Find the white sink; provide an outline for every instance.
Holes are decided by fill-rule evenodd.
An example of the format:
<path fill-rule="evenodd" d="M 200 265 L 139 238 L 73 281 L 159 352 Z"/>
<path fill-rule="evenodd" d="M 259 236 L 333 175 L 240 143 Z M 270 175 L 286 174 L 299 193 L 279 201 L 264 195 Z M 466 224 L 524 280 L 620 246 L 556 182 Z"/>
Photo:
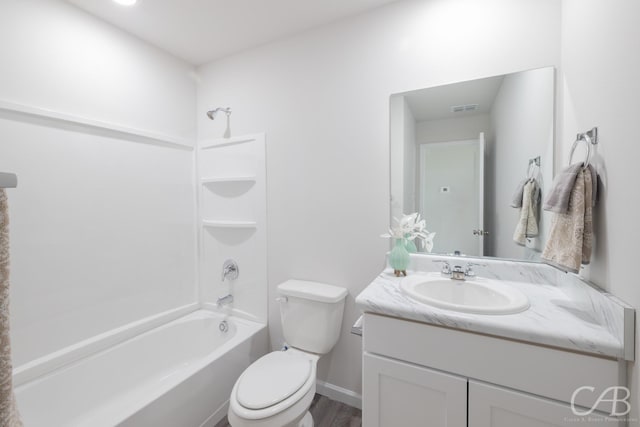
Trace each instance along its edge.
<path fill-rule="evenodd" d="M 482 278 L 461 281 L 444 278 L 439 274 L 431 274 L 429 275 L 414 275 L 402 279 L 400 286 L 403 292 L 416 301 L 426 304 L 445 309 L 462 312 L 480 314 L 512 314 L 522 312 L 529 308 L 529 302 L 527 297 L 517 289 L 500 281 Z"/>

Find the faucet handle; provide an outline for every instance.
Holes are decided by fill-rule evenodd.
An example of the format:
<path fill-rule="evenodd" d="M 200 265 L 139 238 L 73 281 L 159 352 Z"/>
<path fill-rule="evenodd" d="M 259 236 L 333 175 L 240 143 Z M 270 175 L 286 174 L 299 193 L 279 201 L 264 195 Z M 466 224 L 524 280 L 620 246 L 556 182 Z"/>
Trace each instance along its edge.
<path fill-rule="evenodd" d="M 488 265 L 483 263 L 478 263 L 468 262 L 465 269 L 465 276 L 470 277 L 475 277 L 476 275 L 474 271 L 473 272 L 473 267 L 476 266 L 486 267 Z"/>
<path fill-rule="evenodd" d="M 223 263 L 222 276 L 223 283 L 225 279 L 229 278 L 231 280 L 236 280 L 239 274 L 239 269 L 237 264 L 233 259 L 228 259 Z"/>
<path fill-rule="evenodd" d="M 440 263 L 444 264 L 442 266 L 441 273 L 446 275 L 450 275 L 452 272 L 451 267 L 448 261 L 444 260 L 433 260 L 434 263 Z"/>

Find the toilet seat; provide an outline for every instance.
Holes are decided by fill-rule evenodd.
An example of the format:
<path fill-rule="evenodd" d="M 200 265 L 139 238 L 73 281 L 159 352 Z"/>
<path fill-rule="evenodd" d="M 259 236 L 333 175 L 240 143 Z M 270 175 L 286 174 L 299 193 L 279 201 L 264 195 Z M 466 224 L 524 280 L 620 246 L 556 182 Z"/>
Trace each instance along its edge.
<path fill-rule="evenodd" d="M 279 403 L 291 396 L 307 382 L 311 371 L 311 360 L 288 352 L 279 351 L 270 353 L 260 358 L 245 370 L 238 380 L 238 385 L 236 395 L 239 404 L 248 409 L 255 410 L 264 409 Z"/>
<path fill-rule="evenodd" d="M 236 382 L 231 393 L 230 406 L 230 417 L 232 412 L 234 417 L 239 417 L 240 419 L 256 421 L 273 417 L 283 417 L 287 418 L 291 416 L 302 417 L 307 410 L 315 393 L 317 355 L 309 354 L 294 349 L 290 349 L 286 351 L 278 351 L 267 354 L 250 366 Z M 289 396 L 282 399 L 276 403 L 261 409 L 251 409 L 242 405 L 239 400 L 238 391 L 240 383 L 240 379 L 259 361 L 267 357 L 277 360 L 280 365 L 286 367 L 288 363 L 299 363 L 299 361 L 306 363 L 309 369 L 306 379 L 303 384 L 294 391 L 290 390 Z M 296 406 L 300 407 L 300 414 L 284 414 L 287 412 L 297 412 Z M 262 387 L 266 391 L 271 385 L 275 385 L 275 381 Z M 286 371 L 280 371 L 282 375 L 287 375 Z M 267 396 L 267 391 L 261 396 Z M 266 366 L 271 366 L 269 361 Z M 278 400 L 272 397 L 272 401 Z M 277 382 L 279 377 L 275 376 Z M 263 402 L 266 397 L 262 397 Z"/>

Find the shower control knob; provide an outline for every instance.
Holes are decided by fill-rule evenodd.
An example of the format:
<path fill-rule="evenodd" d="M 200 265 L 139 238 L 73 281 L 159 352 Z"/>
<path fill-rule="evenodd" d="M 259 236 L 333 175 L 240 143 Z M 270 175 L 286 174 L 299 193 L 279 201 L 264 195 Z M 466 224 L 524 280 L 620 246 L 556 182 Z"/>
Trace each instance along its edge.
<path fill-rule="evenodd" d="M 233 259 L 228 259 L 223 263 L 222 276 L 223 283 L 226 279 L 235 280 L 239 277 L 239 269 L 238 264 Z"/>

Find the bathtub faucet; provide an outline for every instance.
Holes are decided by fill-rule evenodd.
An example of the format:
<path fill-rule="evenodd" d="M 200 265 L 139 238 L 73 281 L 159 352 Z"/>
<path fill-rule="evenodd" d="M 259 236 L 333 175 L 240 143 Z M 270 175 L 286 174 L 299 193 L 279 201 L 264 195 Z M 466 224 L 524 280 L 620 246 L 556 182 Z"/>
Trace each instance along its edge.
<path fill-rule="evenodd" d="M 230 294 L 223 297 L 218 298 L 217 301 L 217 306 L 218 308 L 222 308 L 224 306 L 231 304 L 233 301 L 233 295 Z"/>

